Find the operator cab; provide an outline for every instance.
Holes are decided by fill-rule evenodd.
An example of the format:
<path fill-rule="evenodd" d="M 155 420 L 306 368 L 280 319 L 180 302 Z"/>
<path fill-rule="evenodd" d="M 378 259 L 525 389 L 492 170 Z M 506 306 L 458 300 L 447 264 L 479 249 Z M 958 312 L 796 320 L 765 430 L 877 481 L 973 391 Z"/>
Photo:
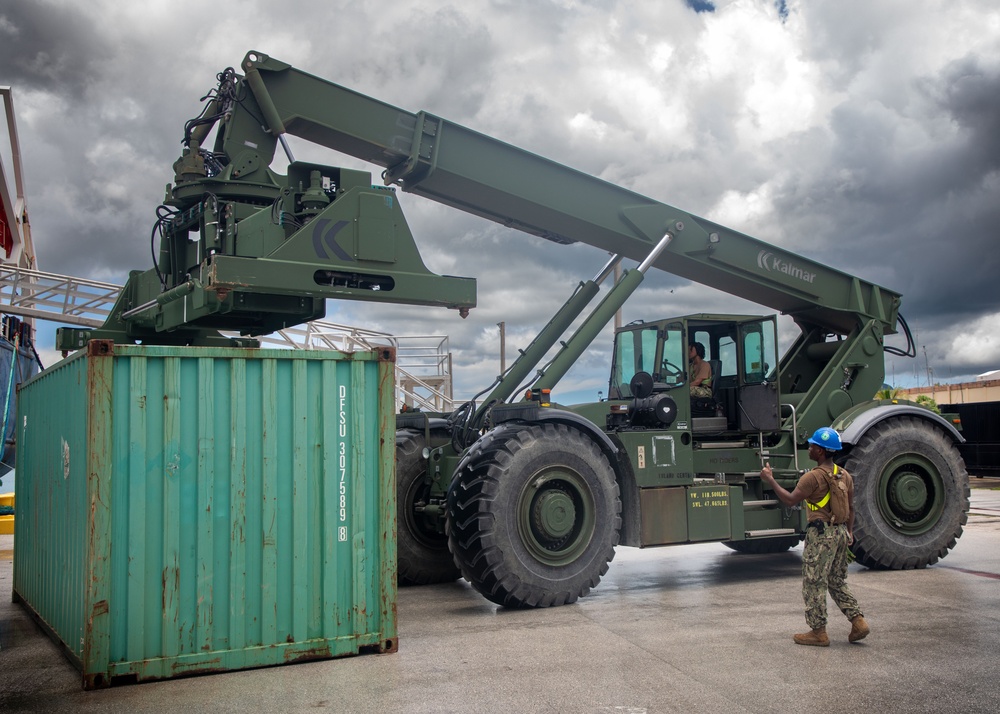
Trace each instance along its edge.
<path fill-rule="evenodd" d="M 646 323 L 636 322 L 617 330 L 608 399 L 634 399 L 667 392 L 676 404 L 676 427 L 684 429 L 687 424 L 695 435 L 771 431 L 779 427 L 777 371 L 776 317 L 696 314 Z M 688 362 L 689 346 L 699 342 L 705 349 L 704 359 L 712 368 L 712 397 L 692 398 L 690 392 Z"/>

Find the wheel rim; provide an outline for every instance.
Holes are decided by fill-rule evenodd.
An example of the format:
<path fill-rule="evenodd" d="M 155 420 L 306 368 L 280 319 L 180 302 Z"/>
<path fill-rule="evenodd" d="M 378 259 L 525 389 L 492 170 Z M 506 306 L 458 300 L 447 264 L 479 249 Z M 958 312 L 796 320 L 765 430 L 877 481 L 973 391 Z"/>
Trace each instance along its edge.
<path fill-rule="evenodd" d="M 518 506 L 518 531 L 522 541 L 530 553 L 539 561 L 548 565 L 564 565 L 572 562 L 586 550 L 594 533 L 596 508 L 593 494 L 586 482 L 578 473 L 560 466 L 541 471 L 528 481 L 520 496 Z"/>
<path fill-rule="evenodd" d="M 928 531 L 936 524 L 943 510 L 945 496 L 943 480 L 939 471 L 932 462 L 916 454 L 910 453 L 891 460 L 882 471 L 879 479 L 878 500 L 881 514 L 888 524 L 896 530 L 907 535 L 917 535 Z"/>
<path fill-rule="evenodd" d="M 440 532 L 433 517 L 417 512 L 416 507 L 417 502 L 427 503 L 430 495 L 430 487 L 423 478 L 417 478 L 410 485 L 405 495 L 405 519 L 408 531 L 416 542 L 431 549 L 447 549 L 447 536 Z"/>

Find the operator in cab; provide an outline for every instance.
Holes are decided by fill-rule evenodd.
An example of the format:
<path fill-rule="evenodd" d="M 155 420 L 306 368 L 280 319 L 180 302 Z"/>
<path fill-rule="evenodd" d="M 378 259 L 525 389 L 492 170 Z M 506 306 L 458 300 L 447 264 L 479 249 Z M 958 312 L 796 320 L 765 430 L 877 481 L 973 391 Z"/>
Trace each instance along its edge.
<path fill-rule="evenodd" d="M 803 556 L 803 596 L 806 608 L 805 615 L 810 632 L 793 635 L 795 644 L 827 647 L 830 642 L 827 632 L 827 590 L 853 626 L 847 640 L 853 643 L 866 637 L 870 630 L 857 601 L 846 583 L 849 547 L 853 544 L 854 509 L 853 504 L 853 480 L 850 474 L 833 462 L 833 455 L 842 449 L 841 436 L 831 427 L 820 427 L 808 440 L 808 456 L 818 465 L 801 476 L 793 491 L 789 492 L 776 482 L 769 464 L 765 464 L 760 473 L 763 483 L 772 488 L 779 501 L 790 508 L 805 500 L 808 510 L 808 518 Z"/>
<path fill-rule="evenodd" d="M 689 365 L 688 372 L 691 398 L 712 398 L 711 380 L 713 376 L 710 364 L 705 361 L 705 346 L 699 342 L 692 342 L 689 348 Z"/>

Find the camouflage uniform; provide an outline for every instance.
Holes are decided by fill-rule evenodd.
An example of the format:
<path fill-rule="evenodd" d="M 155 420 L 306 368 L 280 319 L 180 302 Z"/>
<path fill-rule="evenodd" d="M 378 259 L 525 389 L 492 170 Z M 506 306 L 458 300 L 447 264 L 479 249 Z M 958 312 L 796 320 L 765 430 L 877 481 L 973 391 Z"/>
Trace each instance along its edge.
<path fill-rule="evenodd" d="M 846 524 L 831 525 L 832 516 L 831 505 L 827 504 L 822 507 L 809 510 L 803 557 L 803 597 L 806 608 L 805 615 L 808 626 L 814 630 L 826 627 L 827 621 L 826 594 L 828 590 L 839 608 L 850 621 L 863 614 L 857 601 L 847 586 L 848 529 Z M 799 482 L 808 502 L 819 503 L 829 490 L 822 475 L 822 469 L 816 468 L 803 475 Z M 841 469 L 842 478 L 848 479 L 848 489 L 853 492 L 853 481 L 848 473 Z"/>
<path fill-rule="evenodd" d="M 690 388 L 690 396 L 693 398 L 711 398 L 713 393 L 712 387 L 700 385 L 696 386 L 692 385 Z M 689 363 L 688 375 L 690 383 L 697 379 L 696 369 L 693 363 Z M 709 379 L 713 377 L 709 368 Z M 703 362 L 702 365 L 707 364 Z"/>
<path fill-rule="evenodd" d="M 827 625 L 827 607 L 826 594 L 828 590 L 839 608 L 849 620 L 863 614 L 846 581 L 847 569 L 848 534 L 846 525 L 832 525 L 826 524 L 822 531 L 814 527 L 807 528 L 803 557 L 803 597 L 806 608 L 805 612 L 806 622 L 812 630 L 823 628 Z"/>

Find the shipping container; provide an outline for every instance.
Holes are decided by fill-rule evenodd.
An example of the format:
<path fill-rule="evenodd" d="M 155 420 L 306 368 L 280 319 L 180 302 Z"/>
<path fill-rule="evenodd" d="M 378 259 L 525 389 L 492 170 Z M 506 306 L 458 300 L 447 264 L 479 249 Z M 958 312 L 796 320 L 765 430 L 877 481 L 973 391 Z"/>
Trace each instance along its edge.
<path fill-rule="evenodd" d="M 956 413 L 961 420 L 962 434 L 966 442 L 958 446 L 969 473 L 974 476 L 995 475 L 1000 469 L 1000 401 L 939 405 L 942 412 Z"/>
<path fill-rule="evenodd" d="M 17 506 L 13 594 L 51 633 L 82 672 L 84 688 L 207 672 L 223 671 L 371 652 L 394 652 L 397 646 L 393 394 L 393 351 L 385 349 L 364 353 L 120 345 L 98 340 L 22 385 L 18 401 Z"/>

